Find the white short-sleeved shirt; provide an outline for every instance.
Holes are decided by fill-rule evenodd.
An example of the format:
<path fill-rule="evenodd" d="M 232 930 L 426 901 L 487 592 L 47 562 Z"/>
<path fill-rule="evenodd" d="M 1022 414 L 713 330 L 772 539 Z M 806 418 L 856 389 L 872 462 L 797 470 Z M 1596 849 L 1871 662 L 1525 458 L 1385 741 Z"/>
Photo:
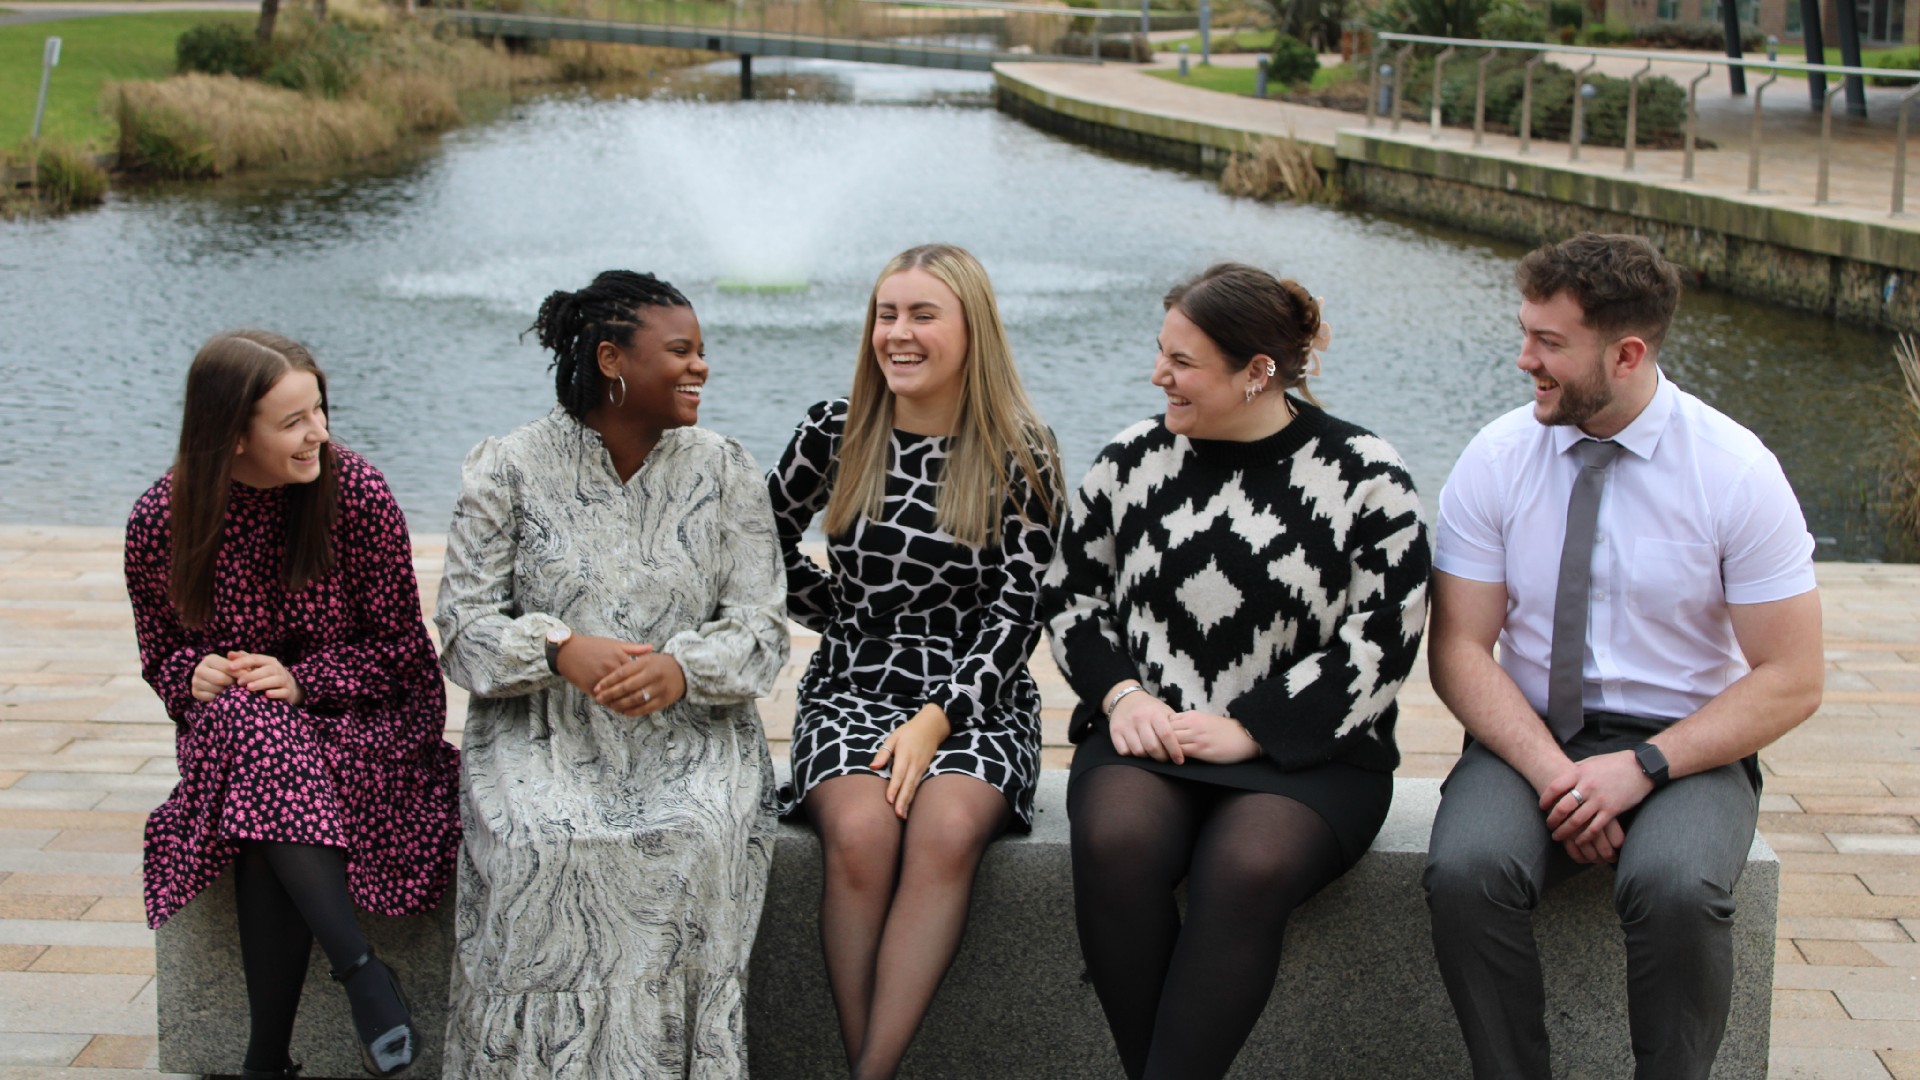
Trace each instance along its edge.
<path fill-rule="evenodd" d="M 1653 400 L 1615 440 L 1625 448 L 1612 464 L 1598 513 L 1583 694 L 1585 710 L 1676 720 L 1689 715 L 1747 672 L 1726 605 L 1773 602 L 1815 589 L 1813 543 L 1795 496 L 1775 457 L 1752 432 L 1661 377 Z M 1579 465 L 1570 449 L 1585 436 L 1574 426 L 1542 426 L 1528 404 L 1488 424 L 1464 450 L 1439 498 L 1435 568 L 1464 579 L 1507 584 L 1508 614 L 1499 638 L 1500 662 L 1538 713 L 1546 713 L 1553 616 L 1568 499 Z"/>

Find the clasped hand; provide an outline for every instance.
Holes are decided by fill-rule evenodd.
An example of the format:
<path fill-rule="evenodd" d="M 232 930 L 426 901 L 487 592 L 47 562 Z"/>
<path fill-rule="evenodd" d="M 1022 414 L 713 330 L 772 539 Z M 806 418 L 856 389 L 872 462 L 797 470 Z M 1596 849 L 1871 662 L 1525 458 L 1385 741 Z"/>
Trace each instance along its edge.
<path fill-rule="evenodd" d="M 624 716 L 635 717 L 652 714 L 679 701 L 686 694 L 685 674 L 678 661 L 671 655 L 655 651 L 652 645 L 620 641 L 613 638 L 575 634 L 560 651 L 556 667 L 563 678 L 601 705 Z"/>
<path fill-rule="evenodd" d="M 238 686 L 293 705 L 298 705 L 305 695 L 293 676 L 278 659 L 268 655 L 231 650 L 223 654 L 208 654 L 201 659 L 191 675 L 191 693 L 196 700 L 209 703 L 230 687 Z"/>
<path fill-rule="evenodd" d="M 1640 767 L 1631 750 L 1592 756 L 1573 763 L 1554 776 L 1541 791 L 1540 808 L 1547 813 L 1546 824 L 1556 842 L 1561 842 L 1576 863 L 1615 863 L 1624 842 L 1624 830 L 1618 818 L 1640 804 L 1654 787 Z"/>
<path fill-rule="evenodd" d="M 1109 721 L 1109 732 L 1116 752 L 1124 756 L 1143 756 L 1158 761 L 1182 764 L 1189 758 L 1208 763 L 1229 764 L 1251 759 L 1261 752 L 1260 746 L 1241 723 L 1229 717 L 1191 710 L 1178 713 L 1147 691 L 1126 694 L 1119 700 Z"/>

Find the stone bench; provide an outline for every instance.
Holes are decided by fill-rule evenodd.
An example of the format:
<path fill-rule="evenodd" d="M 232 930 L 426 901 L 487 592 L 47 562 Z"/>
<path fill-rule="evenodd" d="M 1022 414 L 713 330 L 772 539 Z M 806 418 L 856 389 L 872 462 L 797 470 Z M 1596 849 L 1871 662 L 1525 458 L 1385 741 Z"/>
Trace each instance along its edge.
<path fill-rule="evenodd" d="M 1420 878 L 1439 782 L 1399 779 L 1391 816 L 1368 856 L 1294 916 L 1274 997 L 1235 1066 L 1234 1077 L 1381 1078 L 1465 1076 L 1465 1052 L 1433 960 Z M 902 1071 L 910 1077 L 1118 1078 L 1119 1066 L 1091 987 L 1084 982 L 1072 912 L 1063 771 L 1048 771 L 1040 784 L 1034 833 L 994 844 L 980 870 L 967 938 Z M 752 964 L 748 1018 L 755 1078 L 807 1080 L 846 1074 L 819 952 L 816 913 L 820 884 L 819 846 L 809 830 L 789 825 L 780 829 L 768 902 Z M 1603 869 L 1579 875 L 1547 893 L 1535 923 L 1545 965 L 1557 1076 L 1625 1079 L 1632 1074 L 1624 995 L 1624 950 L 1611 905 L 1611 873 Z M 166 1072 L 237 1073 L 246 1013 L 228 874 L 157 933 L 159 1064 Z M 1767 1071 L 1779 862 L 1757 836 L 1736 893 L 1736 978 L 1732 1015 L 1714 1077 L 1761 1078 Z M 404 976 L 426 1039 L 426 1053 L 408 1076 L 436 1077 L 452 934 L 451 903 L 430 915 L 406 919 L 365 918 L 369 937 Z M 313 1078 L 360 1075 L 343 994 L 327 980 L 325 958 L 315 951 L 293 1055 Z"/>

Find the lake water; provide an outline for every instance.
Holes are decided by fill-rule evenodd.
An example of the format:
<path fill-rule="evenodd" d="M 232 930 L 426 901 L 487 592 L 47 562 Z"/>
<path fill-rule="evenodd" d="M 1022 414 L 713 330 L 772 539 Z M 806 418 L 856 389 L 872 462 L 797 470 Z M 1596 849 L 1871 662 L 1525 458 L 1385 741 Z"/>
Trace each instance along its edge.
<path fill-rule="evenodd" d="M 986 75 L 760 60 L 761 101 L 729 102 L 734 68 L 679 74 L 646 96 L 537 99 L 371 169 L 117 191 L 104 208 L 54 219 L 0 224 L 0 521 L 114 524 L 171 459 L 185 365 L 210 333 L 244 324 L 279 330 L 311 345 L 333 381 L 334 433 L 386 471 L 415 530 L 444 530 L 467 449 L 545 412 L 554 400 L 544 353 L 520 337 L 547 291 L 582 286 L 602 268 L 653 270 L 682 288 L 697 306 L 713 366 L 701 422 L 738 438 L 768 467 L 810 402 L 846 392 L 872 275 L 899 249 L 937 239 L 970 247 L 992 274 L 1022 372 L 1076 479 L 1113 432 L 1157 410 L 1162 395 L 1147 383 L 1165 288 L 1220 258 L 1246 260 L 1294 277 L 1325 298 L 1336 338 L 1316 390 L 1332 411 L 1371 428 L 1400 448 L 1430 507 L 1455 457 L 1481 423 L 1530 399 L 1530 382 L 1512 366 L 1518 343 L 1511 269 L 1522 247 L 1381 215 L 1225 198 L 1205 179 L 1101 155 L 1028 128 L 990 109 Z M 1826 559 L 1914 558 L 1875 511 L 1902 404 L 1889 336 L 1710 292 L 1689 292 L 1668 341 L 1664 367 L 1677 382 L 1758 431 L 1786 464 Z M 803 293 L 723 292 L 718 283 L 742 278 L 808 281 Z"/>

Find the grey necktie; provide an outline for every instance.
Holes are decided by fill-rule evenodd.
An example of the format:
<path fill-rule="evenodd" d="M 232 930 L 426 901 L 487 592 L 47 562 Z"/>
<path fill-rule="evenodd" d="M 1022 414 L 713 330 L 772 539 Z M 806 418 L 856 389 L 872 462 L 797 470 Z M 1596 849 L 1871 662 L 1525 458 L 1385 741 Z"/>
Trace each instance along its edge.
<path fill-rule="evenodd" d="M 1586 439 L 1572 448 L 1582 464 L 1569 498 L 1554 612 L 1548 693 L 1548 727 L 1557 740 L 1564 744 L 1584 726 L 1582 685 L 1587 636 L 1592 560 L 1599 504 L 1609 465 L 1622 449 L 1618 443 Z"/>

